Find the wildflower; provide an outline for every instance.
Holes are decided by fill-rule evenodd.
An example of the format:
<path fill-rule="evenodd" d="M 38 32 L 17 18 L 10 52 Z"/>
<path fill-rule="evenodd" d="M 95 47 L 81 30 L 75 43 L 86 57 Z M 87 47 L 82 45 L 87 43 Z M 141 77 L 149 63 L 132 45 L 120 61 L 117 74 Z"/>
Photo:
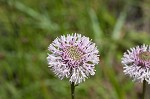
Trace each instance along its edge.
<path fill-rule="evenodd" d="M 150 84 L 150 46 L 148 45 L 142 44 L 144 45 L 134 47 L 134 48 L 129 49 L 131 50 L 127 50 L 127 52 L 125 52 L 122 59 L 122 64 L 124 65 L 123 69 L 124 67 L 124 73 L 128 75 L 133 78 L 134 81 L 144 82 L 142 81 L 145 80 Z"/>
<path fill-rule="evenodd" d="M 73 82 L 76 84 L 80 83 L 90 76 L 95 74 L 95 65 L 98 64 L 99 60 L 97 46 L 96 48 L 95 43 L 91 42 L 88 37 L 82 36 L 80 35 L 82 34 L 76 34 L 75 32 L 75 34 L 64 36 L 64 35 L 59 38 L 57 38 L 49 45 L 48 50 L 52 53 L 47 55 L 49 56 L 47 58 L 49 66 L 54 73 L 61 79 L 65 78 L 63 77 L 69 78 L 70 83 L 71 82 Z"/>

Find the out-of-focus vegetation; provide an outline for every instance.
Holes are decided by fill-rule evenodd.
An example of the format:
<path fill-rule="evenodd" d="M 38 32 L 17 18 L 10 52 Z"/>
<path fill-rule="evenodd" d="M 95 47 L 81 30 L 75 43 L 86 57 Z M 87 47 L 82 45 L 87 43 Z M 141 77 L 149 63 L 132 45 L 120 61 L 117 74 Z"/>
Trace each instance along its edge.
<path fill-rule="evenodd" d="M 131 79 L 123 74 L 123 69 L 121 63 L 121 58 L 124 52 L 131 47 L 145 43 L 146 44 L 150 44 L 150 4 L 148 0 L 79 0 L 13 0 L 0 0 L 0 99 L 70 99 L 70 88 L 68 80 L 60 80 L 49 70 L 46 59 L 48 51 L 47 50 L 48 45 L 57 37 L 63 34 L 72 33 L 77 32 L 89 37 L 96 43 L 99 49 L 100 53 L 100 64 L 96 66 L 96 75 L 87 80 L 79 85 L 76 89 L 76 99 L 136 99 L 140 98 L 141 92 L 141 84 L 132 82 Z"/>

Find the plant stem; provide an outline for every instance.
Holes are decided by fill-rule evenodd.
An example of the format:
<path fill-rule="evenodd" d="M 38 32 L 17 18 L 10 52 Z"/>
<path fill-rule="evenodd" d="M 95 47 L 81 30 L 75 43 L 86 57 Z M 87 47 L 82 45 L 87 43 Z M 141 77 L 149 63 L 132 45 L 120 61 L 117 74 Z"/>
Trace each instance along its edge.
<path fill-rule="evenodd" d="M 72 99 L 75 99 L 75 87 L 74 82 L 71 82 L 71 95 Z"/>
<path fill-rule="evenodd" d="M 146 85 L 146 80 L 143 80 L 143 88 L 142 99 L 146 98 L 145 97 Z"/>

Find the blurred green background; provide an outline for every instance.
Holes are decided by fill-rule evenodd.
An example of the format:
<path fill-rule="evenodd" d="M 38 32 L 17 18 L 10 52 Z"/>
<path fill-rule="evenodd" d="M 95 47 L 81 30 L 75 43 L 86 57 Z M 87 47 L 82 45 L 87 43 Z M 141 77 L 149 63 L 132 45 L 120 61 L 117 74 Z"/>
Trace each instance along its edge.
<path fill-rule="evenodd" d="M 0 0 L 0 99 L 70 99 L 70 87 L 69 83 L 67 79 L 61 81 L 49 70 L 46 58 L 48 53 L 47 49 L 50 43 L 57 37 L 64 34 L 73 33 L 77 32 L 89 37 L 96 43 L 99 49 L 100 57 L 100 64 L 96 66 L 96 75 L 87 80 L 83 83 L 76 87 L 76 99 L 140 99 L 142 88 L 142 84 L 132 82 L 130 78 L 124 75 L 123 70 L 121 63 L 121 58 L 124 52 L 131 47 L 145 43 L 146 44 L 150 44 L 150 5 L 149 0 L 80 0 Z"/>

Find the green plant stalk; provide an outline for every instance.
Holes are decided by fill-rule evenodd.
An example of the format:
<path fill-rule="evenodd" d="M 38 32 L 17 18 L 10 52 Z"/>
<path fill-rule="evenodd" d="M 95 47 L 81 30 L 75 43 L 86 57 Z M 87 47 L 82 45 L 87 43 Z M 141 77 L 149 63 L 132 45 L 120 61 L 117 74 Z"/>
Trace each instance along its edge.
<path fill-rule="evenodd" d="M 143 86 L 142 99 L 146 98 L 145 97 L 146 87 L 146 80 L 143 80 Z"/>
<path fill-rule="evenodd" d="M 75 87 L 74 82 L 71 82 L 71 95 L 72 99 L 75 99 Z"/>

